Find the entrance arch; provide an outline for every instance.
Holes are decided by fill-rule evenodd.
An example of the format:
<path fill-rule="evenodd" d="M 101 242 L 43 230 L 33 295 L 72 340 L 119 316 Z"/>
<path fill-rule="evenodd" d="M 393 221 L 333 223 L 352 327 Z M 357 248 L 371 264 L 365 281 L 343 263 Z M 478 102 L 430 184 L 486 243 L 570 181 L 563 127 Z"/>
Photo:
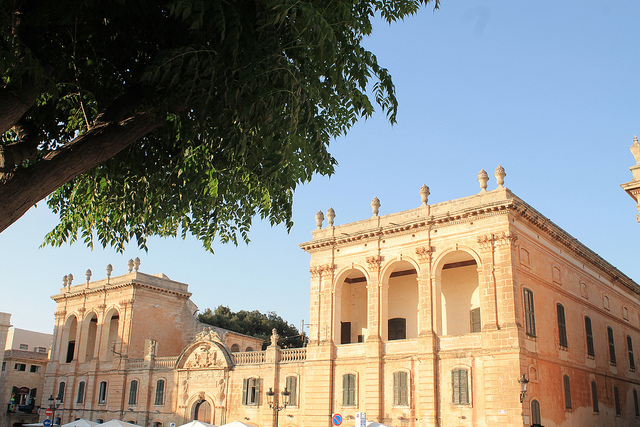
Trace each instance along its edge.
<path fill-rule="evenodd" d="M 367 288 L 368 282 L 367 278 L 361 270 L 357 269 L 351 269 L 341 274 L 337 282 L 335 293 L 335 317 L 334 342 L 337 344 L 345 344 L 363 342 L 368 334 L 368 292 Z"/>
<path fill-rule="evenodd" d="M 195 403 L 193 409 L 193 420 L 196 420 L 208 423 L 212 423 L 212 408 L 210 403 L 206 400 L 202 400 Z"/>

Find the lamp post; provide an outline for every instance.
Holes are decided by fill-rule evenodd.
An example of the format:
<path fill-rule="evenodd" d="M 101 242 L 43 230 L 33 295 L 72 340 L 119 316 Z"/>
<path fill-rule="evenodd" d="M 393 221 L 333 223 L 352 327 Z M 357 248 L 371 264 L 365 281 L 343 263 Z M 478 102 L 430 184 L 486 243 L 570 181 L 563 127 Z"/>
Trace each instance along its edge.
<path fill-rule="evenodd" d="M 62 402 L 60 398 L 60 396 L 57 396 L 55 400 L 54 399 L 52 395 L 51 394 L 48 400 L 49 406 L 49 408 L 53 411 L 52 413 L 52 417 L 51 422 L 52 420 L 52 426 L 55 422 L 55 414 L 57 409 L 61 406 Z"/>
<path fill-rule="evenodd" d="M 290 393 L 285 386 L 284 392 L 281 392 L 282 396 L 282 405 L 278 405 L 278 398 L 276 393 L 270 388 L 266 393 L 268 400 L 269 407 L 274 410 L 275 422 L 275 427 L 278 427 L 278 415 L 281 410 L 285 409 L 289 401 Z"/>
<path fill-rule="evenodd" d="M 525 395 L 527 391 L 527 386 L 529 382 L 530 381 L 526 378 L 526 374 L 522 374 L 522 376 L 519 380 L 520 388 L 520 403 L 523 403 Z"/>

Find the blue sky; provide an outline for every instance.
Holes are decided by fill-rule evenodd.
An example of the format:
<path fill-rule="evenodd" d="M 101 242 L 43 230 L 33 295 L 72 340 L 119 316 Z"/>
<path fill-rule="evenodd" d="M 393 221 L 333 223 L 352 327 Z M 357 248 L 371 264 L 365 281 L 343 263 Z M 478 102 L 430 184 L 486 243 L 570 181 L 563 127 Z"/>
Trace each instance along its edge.
<path fill-rule="evenodd" d="M 153 274 L 161 272 L 178 281 L 189 283 L 193 301 L 203 310 L 223 304 L 234 310 L 274 311 L 296 326 L 309 317 L 309 257 L 297 244 L 310 240 L 317 210 L 336 209 L 336 225 L 370 217 L 370 201 L 375 195 L 381 200 L 381 215 L 420 206 L 419 186 L 426 184 L 431 188 L 430 204 L 474 194 L 479 190 L 477 174 L 483 167 L 491 177 L 498 163 L 506 169 L 505 185 L 551 220 L 636 281 L 640 281 L 640 224 L 636 223 L 634 202 L 618 185 L 631 180 L 630 166 L 635 162 L 629 150 L 634 134 L 640 133 L 640 1 L 570 1 L 442 0 L 441 10 L 422 9 L 416 16 L 390 26 L 380 21 L 365 44 L 393 74 L 400 106 L 397 125 L 390 126 L 382 113 L 357 124 L 347 136 L 333 142 L 330 149 L 340 164 L 332 178 L 317 177 L 295 193 L 293 230 L 288 235 L 285 229 L 258 222 L 252 228 L 250 245 L 217 245 L 215 255 L 207 253 L 195 239 L 151 239 L 149 253 L 139 252 L 134 245 L 121 256 L 110 249 L 89 250 L 80 245 L 38 249 L 45 235 L 54 225 L 56 219 L 42 202 L 0 235 L 0 281 L 3 290 L 0 311 L 11 312 L 14 327 L 52 333 L 55 305 L 49 297 L 59 292 L 64 274 L 73 273 L 76 284 L 84 280 L 84 272 L 90 267 L 94 279 L 106 277 L 106 264 L 113 264 L 115 276 L 126 273 L 126 260 L 140 256 L 142 272 Z"/>

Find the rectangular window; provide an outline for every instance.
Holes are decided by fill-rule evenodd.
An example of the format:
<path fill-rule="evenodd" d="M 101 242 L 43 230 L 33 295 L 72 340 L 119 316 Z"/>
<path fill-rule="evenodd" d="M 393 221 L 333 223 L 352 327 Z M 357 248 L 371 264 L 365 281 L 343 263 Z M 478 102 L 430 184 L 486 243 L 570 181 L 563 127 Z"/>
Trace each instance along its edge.
<path fill-rule="evenodd" d="M 468 369 L 456 369 L 452 371 L 452 389 L 453 393 L 452 402 L 454 404 L 464 405 L 469 404 L 468 376 Z"/>
<path fill-rule="evenodd" d="M 558 302 L 557 307 L 557 318 L 559 338 L 559 345 L 566 349 L 568 345 L 566 326 L 564 306 Z"/>
<path fill-rule="evenodd" d="M 4 360 L 2 363 L 2 371 L 5 371 L 6 367 L 6 363 Z"/>
<path fill-rule="evenodd" d="M 397 340 L 406 339 L 406 318 L 393 318 L 388 320 L 388 340 Z"/>
<path fill-rule="evenodd" d="M 295 376 L 288 376 L 290 377 L 286 377 L 285 386 L 288 392 L 290 393 L 289 398 L 288 405 L 291 406 L 297 406 L 297 377 Z"/>
<path fill-rule="evenodd" d="M 65 394 L 66 384 L 65 382 L 61 382 L 60 384 L 59 382 L 58 393 L 56 399 L 56 400 L 63 401 L 64 399 Z"/>
<path fill-rule="evenodd" d="M 621 408 L 619 395 L 619 391 L 617 386 L 615 386 L 614 389 L 614 397 L 616 414 L 617 416 L 621 416 Z"/>
<path fill-rule="evenodd" d="M 20 363 L 15 363 L 14 368 L 14 370 L 21 371 L 26 371 L 26 364 Z"/>
<path fill-rule="evenodd" d="M 593 336 L 592 329 L 591 319 L 587 316 L 585 316 L 585 330 L 587 346 L 587 355 L 592 358 L 596 357 L 595 356 Z"/>
<path fill-rule="evenodd" d="M 38 365 L 31 365 L 30 368 L 30 372 L 33 373 L 39 373 L 40 371 L 40 366 Z"/>
<path fill-rule="evenodd" d="M 243 404 L 245 405 L 254 406 L 259 404 L 259 398 L 260 380 L 257 378 L 250 378 L 248 379 L 243 379 Z"/>
<path fill-rule="evenodd" d="M 524 300 L 525 316 L 526 334 L 534 337 L 536 336 L 535 323 L 535 315 L 533 295 L 532 291 L 524 287 Z"/>
<path fill-rule="evenodd" d="M 164 405 L 164 398 L 165 380 L 161 379 L 157 381 L 156 386 L 155 402 L 153 403 L 156 405 Z"/>
<path fill-rule="evenodd" d="M 629 368 L 631 371 L 635 371 L 635 363 L 633 351 L 633 346 L 632 339 L 629 334 L 628 336 L 627 334 L 627 341 L 629 360 Z"/>
<path fill-rule="evenodd" d="M 43 347 L 37 347 L 36 351 L 40 353 L 47 353 L 47 348 Z"/>
<path fill-rule="evenodd" d="M 77 396 L 76 403 L 80 404 L 84 403 L 85 387 L 85 382 L 83 381 L 81 381 L 78 386 L 78 391 Z"/>
<path fill-rule="evenodd" d="M 409 376 L 407 372 L 398 371 L 400 372 L 394 372 L 394 406 L 409 406 Z"/>
<path fill-rule="evenodd" d="M 136 380 L 132 380 L 130 384 L 129 396 L 128 403 L 130 405 L 135 405 L 137 402 L 137 395 L 138 381 Z"/>
<path fill-rule="evenodd" d="M 568 376 L 564 375 L 563 379 L 564 383 L 565 403 L 565 408 L 568 409 L 572 409 L 571 397 L 570 384 L 570 380 Z"/>
<path fill-rule="evenodd" d="M 19 349 L 22 350 L 28 350 L 28 345 L 26 344 L 19 344 Z"/>
<path fill-rule="evenodd" d="M 102 381 L 99 385 L 99 389 L 98 402 L 100 404 L 105 404 L 106 400 L 107 383 L 106 381 Z"/>
<path fill-rule="evenodd" d="M 638 400 L 638 394 L 636 389 L 633 389 L 633 399 L 634 403 L 635 415 L 636 417 L 640 416 L 640 408 Z"/>
<path fill-rule="evenodd" d="M 481 332 L 481 324 L 480 307 L 478 307 L 471 310 L 470 311 L 470 332 L 473 333 Z"/>
<path fill-rule="evenodd" d="M 592 381 L 591 384 L 592 400 L 593 408 L 593 412 L 597 413 L 599 412 L 599 408 L 597 392 L 597 386 L 595 381 Z"/>
<path fill-rule="evenodd" d="M 356 395 L 356 378 L 354 374 L 347 374 L 343 376 L 343 393 L 342 406 L 356 406 L 356 401 L 355 397 Z"/>
<path fill-rule="evenodd" d="M 351 343 L 351 322 L 341 322 L 341 344 L 346 344 Z"/>
<path fill-rule="evenodd" d="M 615 347 L 614 342 L 614 337 L 612 328 L 609 325 L 607 328 L 608 338 L 609 348 L 610 360 L 610 364 L 615 365 L 616 363 Z"/>

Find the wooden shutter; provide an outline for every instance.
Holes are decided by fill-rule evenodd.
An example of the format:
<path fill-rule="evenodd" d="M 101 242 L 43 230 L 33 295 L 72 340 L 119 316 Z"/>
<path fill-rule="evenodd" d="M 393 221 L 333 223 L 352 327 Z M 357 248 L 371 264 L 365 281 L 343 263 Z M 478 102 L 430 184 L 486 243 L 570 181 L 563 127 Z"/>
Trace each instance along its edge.
<path fill-rule="evenodd" d="M 630 371 L 635 371 L 635 364 L 633 350 L 632 338 L 628 334 L 627 337 L 627 342 L 628 348 Z"/>
<path fill-rule="evenodd" d="M 246 379 L 243 379 L 243 386 L 242 399 L 242 403 L 243 405 L 247 405 L 248 403 L 248 379 L 244 378 Z"/>
<path fill-rule="evenodd" d="M 564 382 L 565 406 L 566 409 L 570 409 L 572 408 L 571 397 L 570 384 L 570 380 L 568 376 L 566 375 L 565 374 L 563 378 Z"/>
<path fill-rule="evenodd" d="M 525 317 L 526 331 L 527 335 L 536 336 L 535 323 L 535 315 L 533 295 L 532 291 L 528 289 L 524 289 L 525 309 Z"/>
<path fill-rule="evenodd" d="M 568 342 L 567 338 L 566 329 L 565 313 L 563 305 L 558 303 L 557 306 L 557 320 L 558 324 L 559 342 L 560 347 L 568 347 Z"/>
<path fill-rule="evenodd" d="M 473 333 L 481 332 L 481 324 L 480 307 L 479 307 L 472 309 L 470 312 L 470 332 Z"/>
<path fill-rule="evenodd" d="M 587 352 L 589 356 L 594 357 L 595 355 L 593 337 L 591 320 L 589 317 L 585 317 L 585 330 L 587 341 Z"/>
<path fill-rule="evenodd" d="M 351 323 L 349 322 L 341 322 L 341 344 L 346 344 L 351 343 Z"/>
<path fill-rule="evenodd" d="M 616 358 L 615 351 L 614 338 L 613 331 L 611 327 L 607 327 L 608 337 L 609 347 L 610 359 L 610 363 L 614 365 L 616 364 Z"/>

